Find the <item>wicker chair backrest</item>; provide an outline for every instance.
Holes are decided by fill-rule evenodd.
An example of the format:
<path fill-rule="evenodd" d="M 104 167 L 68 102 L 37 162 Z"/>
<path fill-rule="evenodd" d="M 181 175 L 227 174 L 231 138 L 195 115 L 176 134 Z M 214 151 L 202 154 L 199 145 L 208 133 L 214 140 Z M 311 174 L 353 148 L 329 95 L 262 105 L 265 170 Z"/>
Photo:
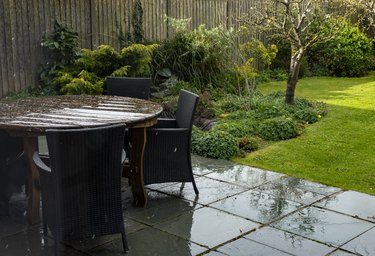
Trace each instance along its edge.
<path fill-rule="evenodd" d="M 199 98 L 199 96 L 191 92 L 182 89 L 180 92 L 179 97 L 177 110 L 176 114 L 176 118 L 177 124 L 179 128 L 186 128 L 191 129 L 192 127 L 194 114 L 196 109 Z"/>
<path fill-rule="evenodd" d="M 130 97 L 148 100 L 150 97 L 150 90 L 152 83 L 152 78 L 143 78 L 121 77 L 107 77 L 106 81 L 107 87 L 107 94 L 112 95 Z"/>
<path fill-rule="evenodd" d="M 43 203 L 49 203 L 43 207 L 50 208 L 46 212 L 46 220 L 52 230 L 60 239 L 67 240 L 90 236 L 94 234 L 99 235 L 110 234 L 118 231 L 118 223 L 112 226 L 110 222 L 122 220 L 121 197 L 121 159 L 125 129 L 125 125 L 115 125 L 106 127 L 85 129 L 53 130 L 47 130 L 46 134 L 50 160 L 51 171 L 49 175 L 41 173 L 41 182 Z"/>

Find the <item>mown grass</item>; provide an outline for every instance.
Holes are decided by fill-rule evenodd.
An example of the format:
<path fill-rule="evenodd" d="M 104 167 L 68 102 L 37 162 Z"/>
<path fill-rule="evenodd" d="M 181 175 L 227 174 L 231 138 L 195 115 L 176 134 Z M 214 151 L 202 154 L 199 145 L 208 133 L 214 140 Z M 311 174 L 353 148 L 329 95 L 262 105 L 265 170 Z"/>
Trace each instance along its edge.
<path fill-rule="evenodd" d="M 322 183 L 327 185 L 334 186 L 349 190 L 355 190 L 375 195 L 375 72 L 364 78 L 341 78 L 319 77 L 301 79 L 297 86 L 296 95 L 310 99 L 327 102 L 329 106 L 329 114 L 320 121 L 308 127 L 300 137 L 291 140 L 272 143 L 263 148 L 248 155 L 244 158 L 235 158 L 236 162 L 284 173 L 293 176 Z M 285 89 L 285 82 L 274 82 L 258 86 L 263 93 Z"/>

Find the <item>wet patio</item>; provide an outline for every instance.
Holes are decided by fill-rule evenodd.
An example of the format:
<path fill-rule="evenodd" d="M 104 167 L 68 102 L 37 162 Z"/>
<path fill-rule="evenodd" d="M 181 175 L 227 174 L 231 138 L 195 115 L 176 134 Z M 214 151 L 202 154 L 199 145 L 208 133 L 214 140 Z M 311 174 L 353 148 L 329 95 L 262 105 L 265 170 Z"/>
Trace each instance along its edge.
<path fill-rule="evenodd" d="M 352 191 L 342 191 L 341 189 L 290 177 L 285 175 L 246 166 L 236 165 L 227 161 L 207 159 L 194 156 L 193 162 L 197 185 L 201 194 L 196 197 L 192 185 L 187 182 L 182 189 L 181 184 L 161 184 L 148 186 L 148 194 L 149 202 L 146 208 L 136 208 L 131 205 L 131 193 L 127 181 L 123 179 L 123 212 L 125 219 L 125 228 L 130 249 L 127 255 L 208 255 L 212 256 L 265 255 L 375 255 L 375 197 L 365 194 Z M 10 216 L 0 216 L 0 255 L 54 255 L 54 242 L 51 238 L 43 236 L 41 225 L 30 226 L 26 225 L 26 199 L 23 193 L 12 197 Z M 114 235 L 64 243 L 61 255 L 123 255 L 120 235 Z"/>

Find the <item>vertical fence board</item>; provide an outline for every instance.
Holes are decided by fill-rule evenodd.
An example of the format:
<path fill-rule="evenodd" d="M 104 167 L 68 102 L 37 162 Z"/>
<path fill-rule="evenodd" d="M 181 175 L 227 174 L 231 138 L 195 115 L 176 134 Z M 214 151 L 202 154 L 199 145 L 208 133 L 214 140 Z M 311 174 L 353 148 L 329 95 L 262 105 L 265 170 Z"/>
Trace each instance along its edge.
<path fill-rule="evenodd" d="M 2 54 L 6 52 L 6 39 L 5 28 L 6 30 L 5 21 L 5 1 L 0 1 L 0 34 L 4 36 L 0 37 L 0 85 L 0 98 L 8 93 L 8 74 L 7 63 L 6 54 Z"/>
<path fill-rule="evenodd" d="M 37 71 L 45 58 L 40 42 L 44 33 L 52 31 L 54 19 L 72 26 L 79 34 L 81 47 L 95 49 L 101 44 L 109 44 L 118 50 L 124 45 L 119 36 L 123 36 L 125 40 L 128 33 L 132 33 L 131 21 L 133 12 L 134 0 L 5 0 L 0 0 L 0 62 L 0 97 L 6 96 L 10 92 L 17 91 L 37 84 Z M 194 28 L 203 23 L 208 29 L 221 25 L 238 28 L 238 19 L 242 13 L 251 12 L 250 7 L 256 4 L 257 8 L 262 8 L 262 0 L 141 0 L 143 11 L 143 26 L 145 38 L 152 41 L 159 41 L 174 35 L 173 31 L 164 20 L 164 15 L 174 18 L 181 19 L 192 18 L 189 28 Z M 249 38 L 241 38 L 241 43 Z M 267 40 L 263 34 L 260 39 Z"/>

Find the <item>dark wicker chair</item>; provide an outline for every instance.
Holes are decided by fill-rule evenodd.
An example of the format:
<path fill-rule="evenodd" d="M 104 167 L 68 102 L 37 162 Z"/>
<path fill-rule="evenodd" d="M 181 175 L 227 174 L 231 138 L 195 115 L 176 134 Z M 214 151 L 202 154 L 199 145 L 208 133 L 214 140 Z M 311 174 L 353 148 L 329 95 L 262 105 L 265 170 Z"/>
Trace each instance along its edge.
<path fill-rule="evenodd" d="M 150 97 L 150 90 L 152 83 L 151 78 L 144 78 L 122 77 L 107 77 L 106 81 L 107 87 L 107 95 L 111 95 L 131 97 L 136 98 L 148 100 Z"/>
<path fill-rule="evenodd" d="M 145 185 L 154 183 L 175 182 L 192 182 L 196 194 L 199 193 L 196 186 L 192 170 L 191 159 L 191 136 L 194 113 L 199 99 L 198 95 L 185 90 L 181 90 L 179 95 L 178 106 L 175 119 L 167 119 L 159 118 L 157 125 L 147 129 L 147 140 L 144 157 L 144 181 Z"/>
<path fill-rule="evenodd" d="M 21 192 L 22 185 L 26 185 L 28 167 L 25 155 L 23 149 L 23 139 L 19 137 L 13 137 L 9 135 L 6 131 L 0 129 L 0 202 L 3 207 L 0 212 L 4 212 L 7 216 L 9 213 L 9 201 L 13 193 Z"/>
<path fill-rule="evenodd" d="M 121 233 L 124 252 L 128 250 L 124 226 L 121 198 L 121 181 L 123 142 L 125 125 L 114 125 L 105 127 L 86 129 L 47 130 L 46 135 L 49 153 L 49 158 L 42 158 L 35 152 L 33 156 L 34 161 L 39 168 L 41 185 L 43 224 L 45 235 L 50 230 L 56 242 L 55 247 L 57 255 L 60 241 L 76 240 L 87 237 L 99 236 L 117 233 Z"/>
<path fill-rule="evenodd" d="M 147 100 L 150 98 L 150 90 L 152 83 L 152 78 L 125 77 L 106 77 L 107 91 L 107 95 L 121 96 L 137 98 Z M 124 148 L 128 157 L 130 156 L 131 150 L 131 132 L 128 128 L 126 130 L 124 142 Z"/>

